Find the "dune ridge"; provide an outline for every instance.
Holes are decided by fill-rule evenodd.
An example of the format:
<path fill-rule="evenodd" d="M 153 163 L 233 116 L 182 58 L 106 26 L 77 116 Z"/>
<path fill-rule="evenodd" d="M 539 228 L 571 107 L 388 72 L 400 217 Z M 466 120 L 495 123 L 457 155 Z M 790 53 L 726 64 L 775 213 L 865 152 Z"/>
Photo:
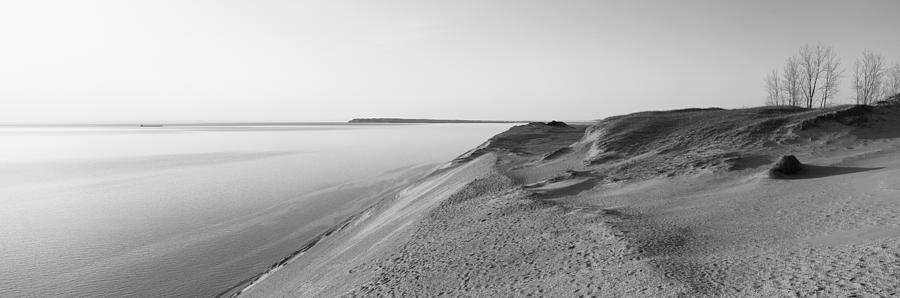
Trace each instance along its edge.
<path fill-rule="evenodd" d="M 593 125 L 550 126 L 539 122 L 518 126 L 496 136 L 388 200 L 382 201 L 257 285 L 242 293 L 247 296 L 493 296 L 497 295 L 684 296 L 724 296 L 897 295 L 900 291 L 900 228 L 900 183 L 900 106 L 843 106 L 824 109 L 773 107 L 732 110 L 698 109 L 638 113 L 602 119 Z M 804 170 L 781 180 L 766 176 L 768 165 L 783 155 L 796 155 L 804 164 Z"/>

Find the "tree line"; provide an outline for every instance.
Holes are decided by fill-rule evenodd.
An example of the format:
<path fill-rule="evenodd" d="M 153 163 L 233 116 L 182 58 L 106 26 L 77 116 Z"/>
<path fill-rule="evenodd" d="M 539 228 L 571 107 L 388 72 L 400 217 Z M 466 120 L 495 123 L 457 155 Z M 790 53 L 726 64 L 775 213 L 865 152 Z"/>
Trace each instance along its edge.
<path fill-rule="evenodd" d="M 840 60 L 832 47 L 819 45 L 815 46 L 808 45 L 801 48 L 798 54 L 788 58 L 784 66 L 780 69 L 773 70 L 765 79 L 765 88 L 767 92 L 766 105 L 782 105 L 797 106 L 809 108 L 818 107 L 825 107 L 833 103 L 839 90 L 844 73 Z M 900 64 L 896 63 L 892 66 L 888 67 L 884 57 L 866 49 L 853 65 L 853 88 L 856 94 L 853 98 L 857 104 L 872 104 L 900 93 Z"/>

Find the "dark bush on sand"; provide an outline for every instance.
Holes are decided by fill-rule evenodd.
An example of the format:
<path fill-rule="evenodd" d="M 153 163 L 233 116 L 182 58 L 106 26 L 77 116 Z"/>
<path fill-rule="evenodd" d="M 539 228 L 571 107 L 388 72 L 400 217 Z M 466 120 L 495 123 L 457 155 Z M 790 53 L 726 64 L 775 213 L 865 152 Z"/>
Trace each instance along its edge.
<path fill-rule="evenodd" d="M 563 127 L 568 127 L 570 126 L 561 121 L 555 121 L 555 120 L 547 123 L 546 125 L 550 126 Z"/>
<path fill-rule="evenodd" d="M 883 100 L 876 102 L 876 105 L 895 105 L 900 104 L 900 93 L 899 93 L 892 96 L 888 97 Z"/>
<path fill-rule="evenodd" d="M 778 178 L 797 173 L 802 169 L 802 165 L 796 157 L 792 155 L 784 155 L 777 160 L 768 171 L 769 176 L 773 178 Z"/>

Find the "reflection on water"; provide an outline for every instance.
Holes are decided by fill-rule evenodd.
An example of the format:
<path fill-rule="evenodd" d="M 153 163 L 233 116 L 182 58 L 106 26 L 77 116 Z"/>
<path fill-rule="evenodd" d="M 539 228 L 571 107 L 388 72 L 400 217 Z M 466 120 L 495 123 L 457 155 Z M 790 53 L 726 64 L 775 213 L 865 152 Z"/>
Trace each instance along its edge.
<path fill-rule="evenodd" d="M 0 296 L 206 296 L 213 295 L 269 267 L 308 238 L 370 202 L 359 198 L 374 198 L 390 189 L 392 181 L 423 173 L 432 164 L 449 160 L 510 126 L 497 124 L 435 125 L 312 125 L 269 127 L 199 127 L 127 128 L 122 127 L 34 128 L 0 127 L 0 251 Z"/>

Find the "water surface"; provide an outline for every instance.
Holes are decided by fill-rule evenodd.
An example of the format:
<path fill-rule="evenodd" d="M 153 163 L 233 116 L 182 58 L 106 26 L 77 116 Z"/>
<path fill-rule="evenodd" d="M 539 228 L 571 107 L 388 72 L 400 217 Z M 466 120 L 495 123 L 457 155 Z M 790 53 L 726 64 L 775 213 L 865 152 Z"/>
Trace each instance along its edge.
<path fill-rule="evenodd" d="M 193 126 L 150 128 L 106 126 L 98 127 L 0 127 L 0 230 L 0 297 L 33 296 L 211 296 L 260 272 L 301 245 L 308 238 L 370 203 L 360 198 L 376 198 L 404 179 L 411 179 L 439 163 L 445 162 L 511 126 L 507 124 L 355 125 L 308 125 L 272 126 Z"/>

